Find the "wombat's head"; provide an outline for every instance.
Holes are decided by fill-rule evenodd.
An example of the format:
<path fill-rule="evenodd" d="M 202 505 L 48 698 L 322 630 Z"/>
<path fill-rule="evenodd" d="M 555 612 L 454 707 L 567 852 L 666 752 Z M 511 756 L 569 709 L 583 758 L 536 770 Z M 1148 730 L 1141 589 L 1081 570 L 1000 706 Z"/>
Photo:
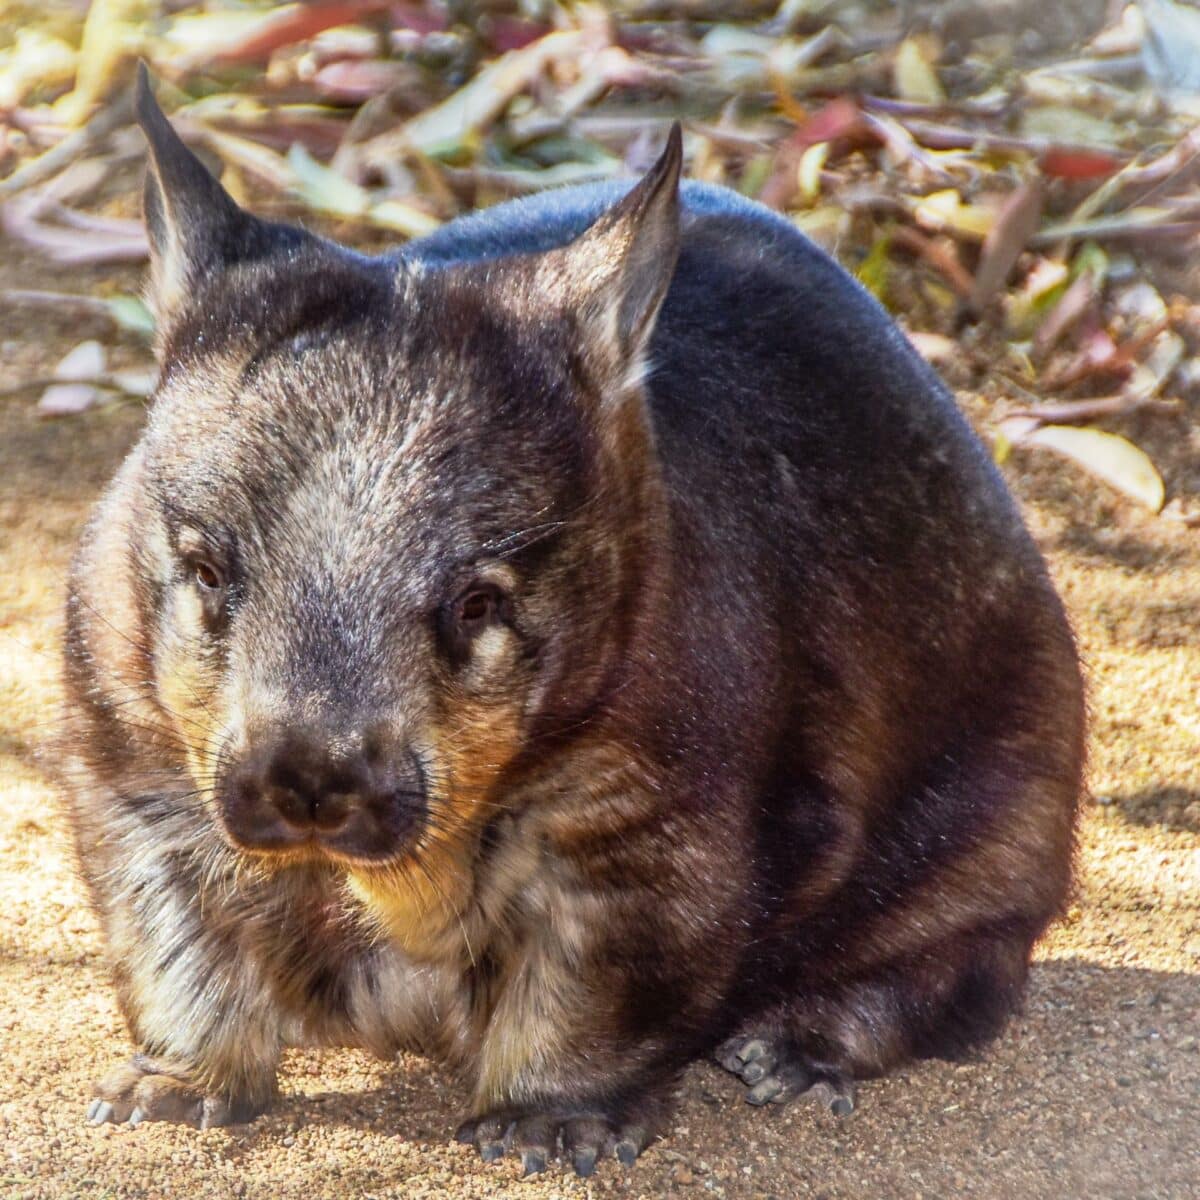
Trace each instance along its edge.
<path fill-rule="evenodd" d="M 301 231 L 258 220 L 240 209 L 178 138 L 142 83 L 138 107 L 152 153 L 144 206 L 152 248 L 151 298 L 159 320 L 162 380 L 142 446 L 117 491 L 136 584 L 147 675 L 227 840 L 261 855 L 331 857 L 354 867 L 391 867 L 463 848 L 497 807 L 506 777 L 601 709 L 616 689 L 650 578 L 659 535 L 658 480 L 639 378 L 645 347 L 674 266 L 678 240 L 679 133 L 651 174 L 575 243 L 544 255 L 437 268 L 365 258 Z"/>

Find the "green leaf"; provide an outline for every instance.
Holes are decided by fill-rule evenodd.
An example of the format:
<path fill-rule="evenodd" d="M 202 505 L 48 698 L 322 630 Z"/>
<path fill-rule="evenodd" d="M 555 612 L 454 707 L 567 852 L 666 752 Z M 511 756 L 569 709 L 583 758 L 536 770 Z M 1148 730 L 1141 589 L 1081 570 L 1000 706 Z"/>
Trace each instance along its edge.
<path fill-rule="evenodd" d="M 120 329 L 131 332 L 149 339 L 153 337 L 156 329 L 156 322 L 153 314 L 140 298 L 130 295 L 119 295 L 105 300 L 111 317 Z"/>
<path fill-rule="evenodd" d="M 876 239 L 868 253 L 859 266 L 856 273 L 858 280 L 882 302 L 886 301 L 892 265 L 890 256 L 891 234 L 885 231 Z"/>
<path fill-rule="evenodd" d="M 301 143 L 295 142 L 290 147 L 287 160 L 294 177 L 294 187 L 304 202 L 314 209 L 340 217 L 354 218 L 363 216 L 369 207 L 370 200 L 367 191 L 344 176 L 314 159 Z"/>

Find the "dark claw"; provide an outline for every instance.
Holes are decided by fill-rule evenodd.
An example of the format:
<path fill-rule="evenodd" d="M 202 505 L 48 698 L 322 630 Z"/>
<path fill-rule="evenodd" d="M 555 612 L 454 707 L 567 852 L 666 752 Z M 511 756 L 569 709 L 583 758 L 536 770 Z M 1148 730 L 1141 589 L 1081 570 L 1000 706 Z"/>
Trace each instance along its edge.
<path fill-rule="evenodd" d="M 575 1151 L 573 1157 L 573 1165 L 577 1175 L 582 1178 L 590 1177 L 594 1172 L 598 1156 L 595 1147 L 582 1147 Z"/>
<path fill-rule="evenodd" d="M 539 1151 L 529 1149 L 522 1151 L 522 1177 L 526 1177 L 540 1173 L 546 1169 L 547 1161 L 545 1155 Z"/>
<path fill-rule="evenodd" d="M 638 1157 L 639 1151 L 638 1147 L 632 1142 L 628 1140 L 620 1140 L 615 1147 L 615 1153 L 618 1160 L 624 1167 L 632 1166 L 636 1161 Z"/>
<path fill-rule="evenodd" d="M 838 1096 L 830 1103 L 830 1110 L 835 1116 L 842 1117 L 850 1115 L 854 1109 L 854 1103 L 848 1096 Z"/>
<path fill-rule="evenodd" d="M 502 1158 L 504 1154 L 504 1147 L 502 1143 L 494 1142 L 486 1142 L 479 1145 L 479 1155 L 483 1162 L 488 1163 L 494 1162 Z"/>
<path fill-rule="evenodd" d="M 466 1145 L 474 1145 L 475 1137 L 476 1122 L 472 1120 L 462 1123 L 455 1132 L 455 1139 L 458 1143 Z"/>

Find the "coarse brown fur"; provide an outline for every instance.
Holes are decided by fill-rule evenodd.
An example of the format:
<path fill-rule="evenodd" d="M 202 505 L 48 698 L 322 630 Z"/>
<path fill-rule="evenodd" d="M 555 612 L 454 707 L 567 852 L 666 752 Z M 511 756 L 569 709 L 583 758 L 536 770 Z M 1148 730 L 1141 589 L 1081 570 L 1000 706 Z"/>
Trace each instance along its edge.
<path fill-rule="evenodd" d="M 1067 896 L 1082 766 L 1083 706 L 1073 639 L 1039 557 L 999 479 L 941 388 L 879 308 L 831 262 L 774 215 L 718 189 L 678 185 L 679 136 L 637 189 L 577 188 L 466 219 L 389 257 L 371 259 L 239 211 L 173 133 L 144 86 L 139 104 L 152 151 L 146 203 L 163 377 L 148 427 L 80 540 L 68 604 L 66 775 L 79 858 L 105 931 L 119 999 L 139 1054 L 98 1086 L 93 1120 L 244 1120 L 270 1103 L 283 1046 L 347 1044 L 431 1054 L 462 1074 L 474 1097 L 464 1134 L 489 1159 L 511 1148 L 535 1171 L 559 1149 L 585 1174 L 608 1149 L 629 1162 L 663 1126 L 673 1085 L 688 1061 L 713 1053 L 764 1103 L 810 1092 L 844 1112 L 854 1083 L 917 1055 L 960 1055 L 995 1035 L 1019 1002 L 1032 946 Z"/>

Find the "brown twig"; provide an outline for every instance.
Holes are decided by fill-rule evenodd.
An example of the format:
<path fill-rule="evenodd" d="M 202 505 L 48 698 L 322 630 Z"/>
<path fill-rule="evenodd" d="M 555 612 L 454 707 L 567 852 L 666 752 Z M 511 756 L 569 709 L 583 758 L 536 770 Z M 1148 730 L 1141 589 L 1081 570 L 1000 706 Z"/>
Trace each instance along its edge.
<path fill-rule="evenodd" d="M 10 196 L 44 181 L 80 157 L 115 130 L 133 121 L 132 95 L 127 91 L 114 98 L 109 104 L 102 108 L 81 128 L 65 136 L 56 144 L 0 181 L 0 196 Z"/>
<path fill-rule="evenodd" d="M 1083 361 L 1058 374 L 1049 373 L 1041 379 L 1042 386 L 1047 389 L 1058 389 L 1071 386 L 1095 375 L 1121 372 L 1132 366 L 1142 351 L 1170 326 L 1172 319 L 1168 316 L 1151 324 L 1144 330 L 1120 344 L 1112 354 L 1104 359 Z"/>
<path fill-rule="evenodd" d="M 890 231 L 893 246 L 905 249 L 926 260 L 939 271 L 960 299 L 966 299 L 971 293 L 973 285 L 972 277 L 951 250 L 909 226 L 897 225 Z"/>

